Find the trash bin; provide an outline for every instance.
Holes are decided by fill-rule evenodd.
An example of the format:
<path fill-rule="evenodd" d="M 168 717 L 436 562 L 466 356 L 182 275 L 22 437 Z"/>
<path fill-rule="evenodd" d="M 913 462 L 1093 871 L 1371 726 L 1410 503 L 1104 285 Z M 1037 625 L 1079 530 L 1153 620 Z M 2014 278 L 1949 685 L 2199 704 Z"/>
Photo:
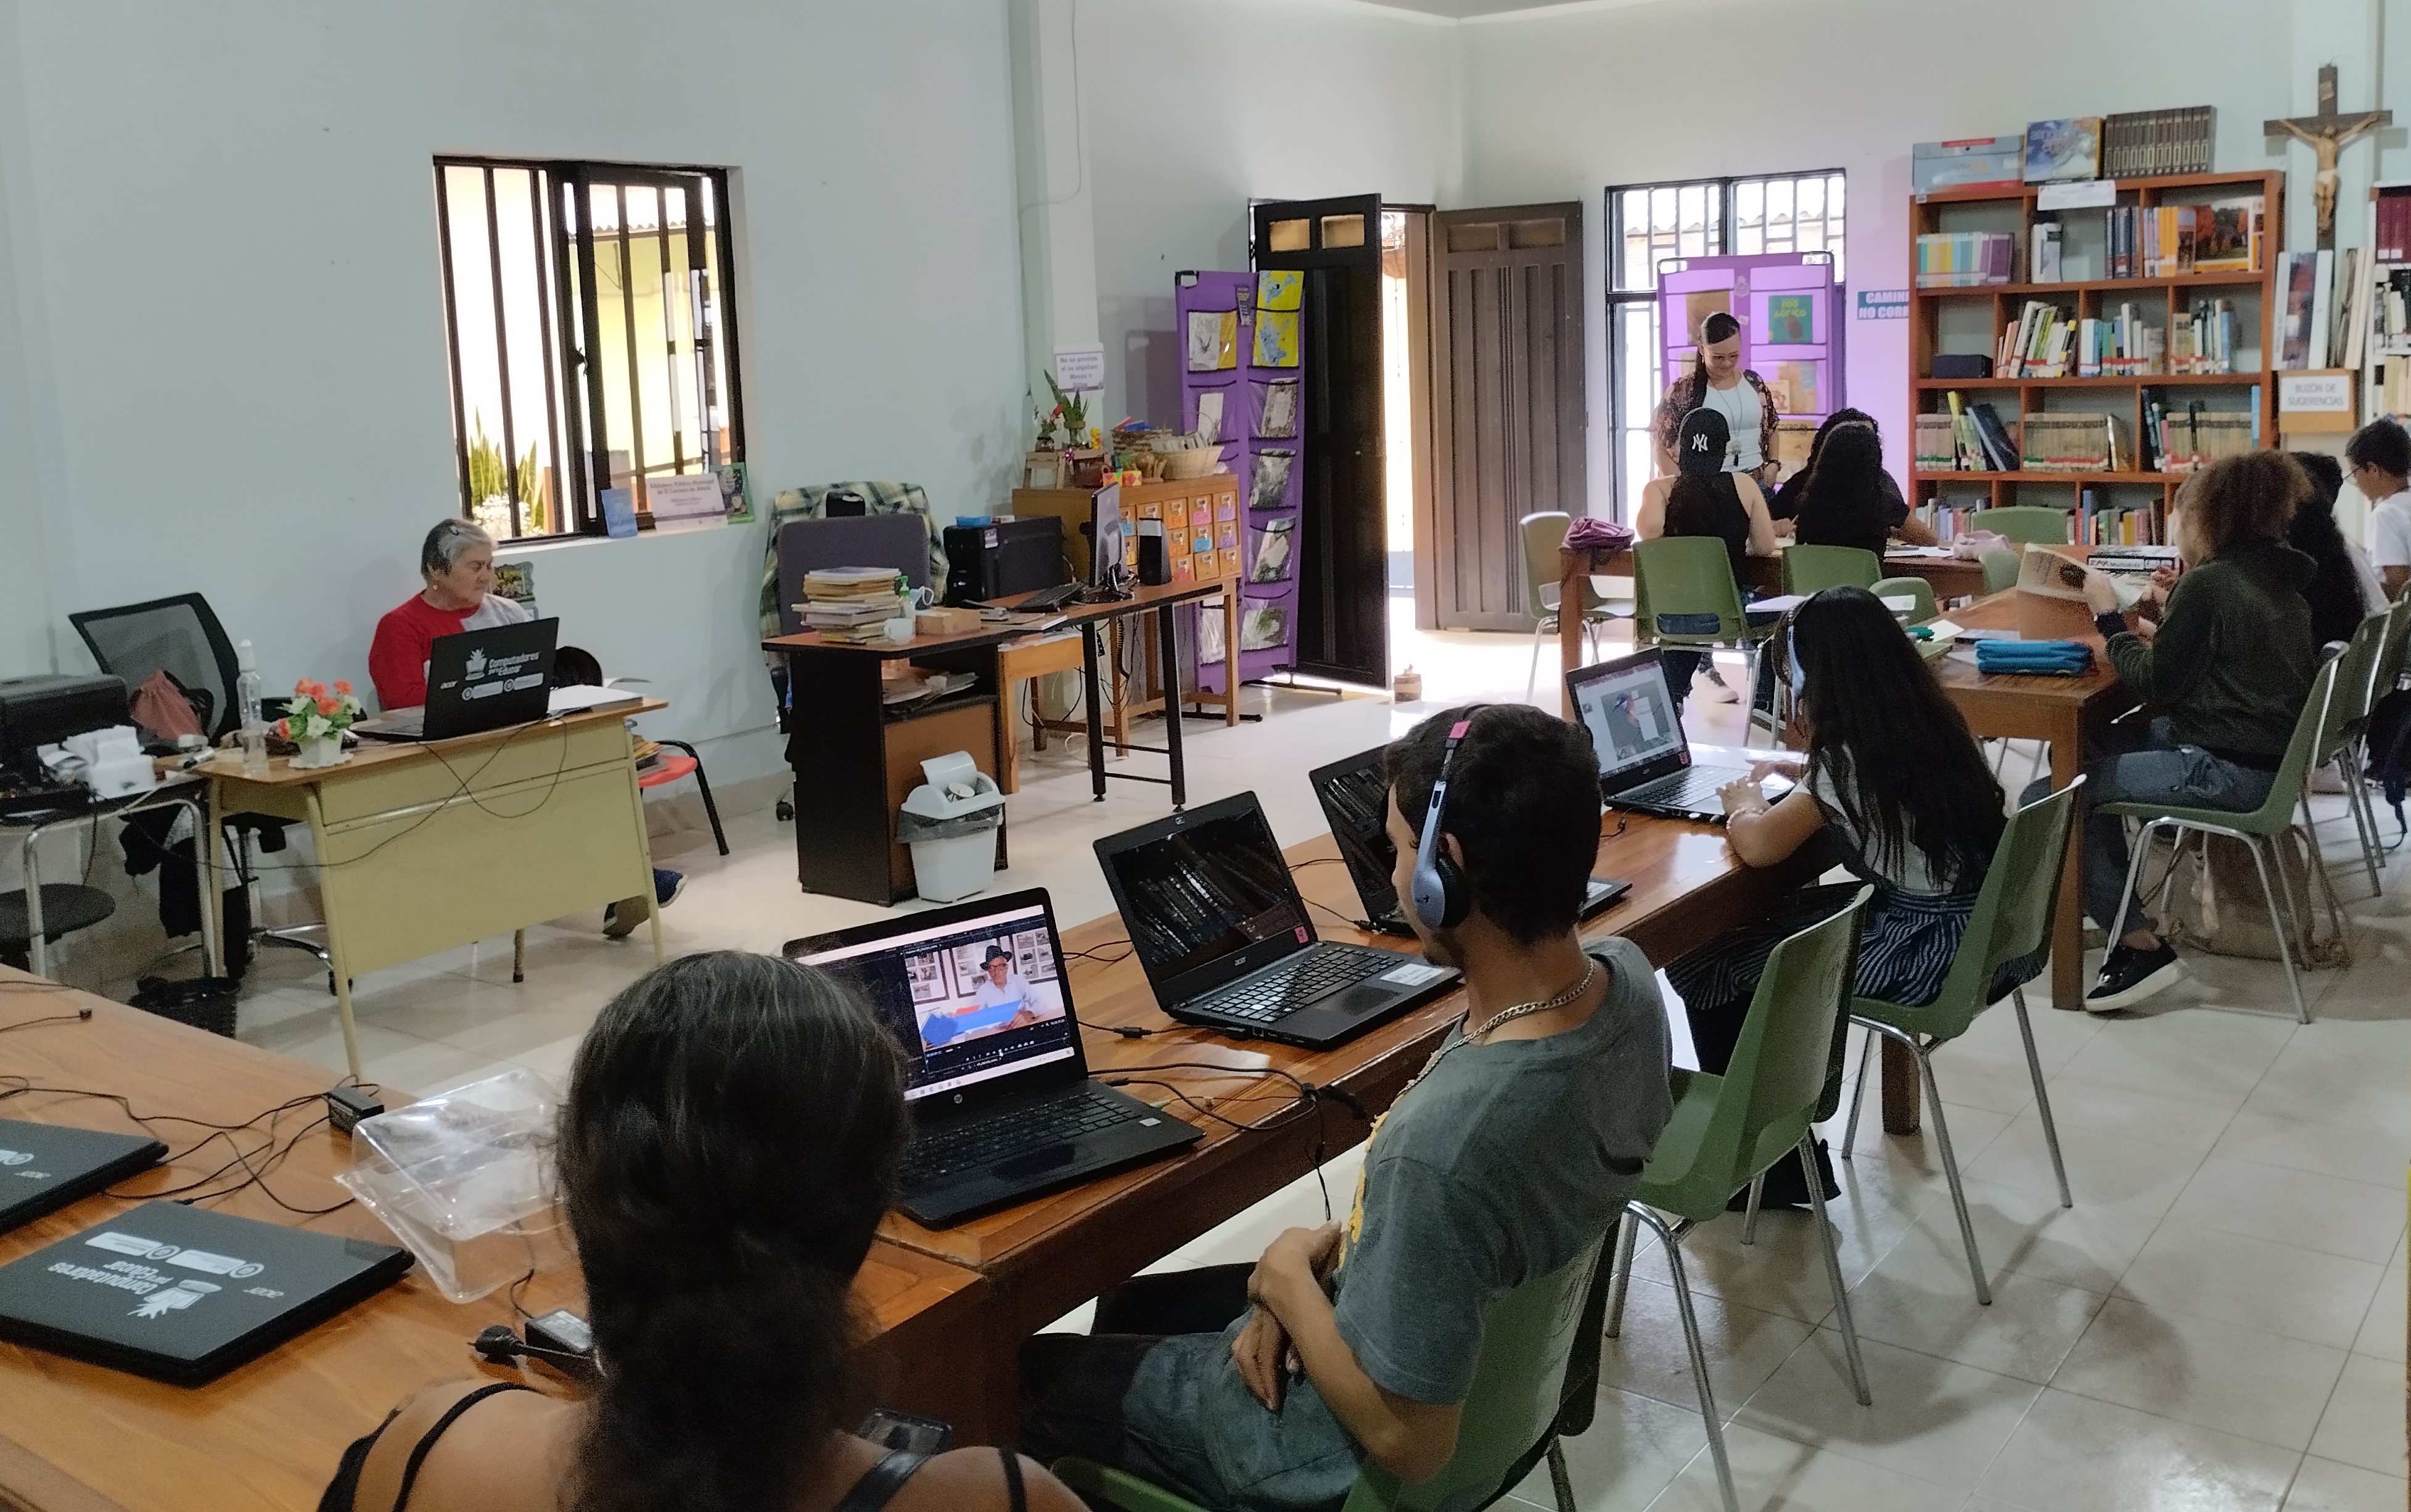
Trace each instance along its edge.
<path fill-rule="evenodd" d="M 1002 825 L 1004 797 L 992 779 L 978 771 L 967 751 L 926 759 L 921 765 L 928 781 L 906 796 L 899 814 L 897 838 L 911 849 L 918 895 L 928 902 L 953 902 L 985 889 L 994 871 L 995 831 Z"/>

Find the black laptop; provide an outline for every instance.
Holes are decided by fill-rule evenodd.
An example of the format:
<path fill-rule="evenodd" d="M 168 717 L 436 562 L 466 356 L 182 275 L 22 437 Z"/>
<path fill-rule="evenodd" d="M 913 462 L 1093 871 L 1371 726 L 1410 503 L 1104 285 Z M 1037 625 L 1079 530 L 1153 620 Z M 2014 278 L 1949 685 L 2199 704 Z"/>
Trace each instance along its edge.
<path fill-rule="evenodd" d="M 157 1199 L 0 1268 L 0 1337 L 185 1387 L 202 1384 L 303 1332 L 402 1277 L 413 1261 L 407 1249 L 285 1226 Z"/>
<path fill-rule="evenodd" d="M 559 621 L 547 618 L 434 638 L 428 665 L 427 701 L 422 708 L 392 711 L 352 727 L 362 737 L 402 741 L 433 741 L 477 734 L 548 717 Z"/>
<path fill-rule="evenodd" d="M 938 1227 L 1191 1144 L 1202 1132 L 1144 1101 L 1089 1079 L 1048 894 L 1035 889 L 918 913 L 786 944 L 784 955 L 854 981 L 911 1056 L 906 1093 L 915 1128 L 900 1173 L 899 1207 L 924 1226 Z"/>
<path fill-rule="evenodd" d="M 17 1227 L 157 1164 L 168 1153 L 164 1143 L 145 1136 L 116 1134 L 12 1120 L 0 1120 L 0 1233 Z"/>
<path fill-rule="evenodd" d="M 1320 940 L 1254 793 L 1245 792 L 1095 842 L 1095 849 L 1139 960 L 1162 1008 L 1174 1019 L 1244 1037 L 1262 1037 L 1320 1049 L 1339 1043 L 1450 991 L 1459 974 L 1396 951 Z"/>
<path fill-rule="evenodd" d="M 1385 827 L 1390 789 L 1384 765 L 1386 744 L 1312 771 L 1309 779 L 1366 912 L 1359 924 L 1370 932 L 1412 938 L 1416 933 L 1401 910 L 1394 881 L 1395 850 Z M 1629 881 L 1589 877 L 1580 917 L 1586 919 L 1611 906 L 1630 890 Z"/>
<path fill-rule="evenodd" d="M 1600 765 L 1602 800 L 1613 809 L 1721 825 L 1725 816 L 1717 790 L 1725 784 L 1749 776 L 1748 767 L 1694 762 L 1658 648 L 1568 672 L 1566 684 L 1579 719 L 1593 738 Z M 1763 785 L 1770 794 L 1789 789 L 1789 780 L 1772 775 Z"/>

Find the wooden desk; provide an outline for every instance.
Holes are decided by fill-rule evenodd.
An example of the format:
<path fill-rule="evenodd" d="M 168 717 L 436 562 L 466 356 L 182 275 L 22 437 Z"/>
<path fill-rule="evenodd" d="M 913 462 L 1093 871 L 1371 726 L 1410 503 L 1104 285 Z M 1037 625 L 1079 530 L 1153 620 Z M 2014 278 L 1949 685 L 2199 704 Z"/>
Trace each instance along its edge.
<path fill-rule="evenodd" d="M 0 1505 L 35 1512 L 304 1512 L 314 1507 L 346 1442 L 372 1430 L 401 1399 L 427 1383 L 473 1375 L 515 1380 L 520 1373 L 482 1364 L 466 1344 L 482 1328 L 513 1320 L 504 1293 L 464 1306 L 448 1302 L 414 1270 L 401 1282 L 253 1362 L 197 1389 L 173 1387 L 11 1344 L 0 1344 Z M 2 1041 L 7 1071 L 39 1084 L 117 1092 L 142 1112 L 235 1123 L 329 1084 L 325 1071 L 67 989 L 26 990 L 36 979 L 0 967 L 0 1025 L 91 1007 L 93 1019 L 9 1032 Z M 855 1281 L 855 1296 L 871 1332 L 859 1363 L 867 1379 L 928 1410 L 955 1411 L 958 1387 L 924 1369 L 974 1316 L 985 1284 L 975 1273 L 882 1242 Z M 282 1119 L 276 1143 L 300 1135 L 269 1184 L 295 1207 L 322 1208 L 344 1198 L 329 1176 L 350 1165 L 349 1140 L 325 1128 L 320 1108 L 308 1105 Z M 312 1219 L 284 1211 L 255 1187 L 210 1206 L 236 1215 L 390 1243 L 391 1235 L 356 1205 Z M 137 1200 L 93 1196 L 0 1237 L 2 1264 L 123 1212 Z M 0 1116 L 121 1132 L 134 1129 L 112 1103 L 29 1093 L 0 1100 Z M 222 1139 L 179 1162 L 121 1183 L 121 1190 L 154 1191 L 197 1180 L 228 1158 Z M 522 1294 L 532 1312 L 581 1304 L 582 1287 L 572 1267 L 544 1271 Z M 203 1131 L 168 1123 L 161 1136 L 177 1151 L 192 1145 Z M 562 1379 L 537 1369 L 526 1380 L 557 1390 Z"/>
<path fill-rule="evenodd" d="M 342 766 L 305 770 L 275 757 L 266 776 L 244 776 L 239 753 L 221 753 L 195 771 L 209 778 L 213 814 L 253 813 L 309 823 L 348 1065 L 360 1076 L 351 981 L 358 975 L 619 901 L 652 897 L 650 848 L 627 717 L 668 707 L 662 700 L 647 699 L 440 742 L 363 742 Z M 223 825 L 212 825 L 212 863 L 222 877 L 229 869 Z M 655 960 L 663 959 L 659 910 L 648 908 Z"/>
<path fill-rule="evenodd" d="M 983 1383 L 986 1412 L 956 1426 L 972 1442 L 1009 1442 L 1017 1431 L 1016 1351 L 1029 1334 L 1256 1202 L 1367 1137 L 1368 1125 L 1332 1101 L 1303 1114 L 1287 1081 L 1245 1073 L 1269 1067 L 1352 1094 L 1375 1116 L 1387 1107 L 1465 1009 L 1457 992 L 1328 1051 L 1238 1040 L 1175 1023 L 1159 1010 L 1138 962 L 1124 953 L 1107 964 L 1074 957 L 1066 963 L 1079 1018 L 1099 1030 L 1082 1036 L 1092 1074 L 1158 1076 L 1240 1129 L 1206 1116 L 1154 1085 L 1130 1089 L 1205 1129 L 1205 1138 L 1184 1155 L 1115 1174 L 941 1231 L 891 1213 L 883 1233 L 895 1242 L 976 1270 L 988 1281 L 978 1327 L 949 1336 L 944 1347 L 952 1374 Z M 1627 935 L 1660 964 L 1760 917 L 1780 896 L 1815 877 L 1824 863 L 1813 855 L 1764 871 L 1741 866 L 1716 828 L 1633 815 L 1623 834 L 1609 815 L 1595 871 L 1634 883 L 1629 897 L 1585 926 L 1587 936 Z M 1350 922 L 1362 909 L 1332 838 L 1325 834 L 1286 851 L 1323 938 L 1399 947 L 1397 939 L 1359 933 Z M 1120 943 L 1127 931 L 1112 914 L 1064 932 L 1066 954 Z M 1190 1068 L 1140 1072 L 1174 1061 L 1233 1068 L 1229 1075 Z M 1118 1024 L 1154 1031 L 1139 1041 L 1104 1031 Z M 1345 1207 L 1347 1193 L 1334 1192 L 1335 1212 Z"/>

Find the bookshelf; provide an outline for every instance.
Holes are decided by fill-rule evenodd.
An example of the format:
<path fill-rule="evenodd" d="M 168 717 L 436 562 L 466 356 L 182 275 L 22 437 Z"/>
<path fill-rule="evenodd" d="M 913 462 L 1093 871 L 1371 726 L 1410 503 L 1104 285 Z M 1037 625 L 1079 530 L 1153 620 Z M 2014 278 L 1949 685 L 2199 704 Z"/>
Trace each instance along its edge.
<path fill-rule="evenodd" d="M 2363 356 L 2360 370 L 2357 423 L 2365 424 L 2394 411 L 2387 404 L 2389 368 L 2411 361 L 2411 335 L 2388 336 L 2385 332 L 2385 311 L 2380 308 L 2371 311 L 2370 327 L 2364 333 Z M 2398 180 L 2378 182 L 2371 186 L 2368 234 L 2369 261 L 2366 272 L 2381 301 L 2391 275 L 2411 264 L 2385 258 L 2379 226 L 2380 203 L 2411 196 L 2411 182 Z M 2405 386 L 2398 374 L 2393 388 L 2399 398 Z"/>
<path fill-rule="evenodd" d="M 2262 197 L 2264 234 L 2258 270 L 2110 279 L 2106 207 L 2038 211 L 2037 186 L 1939 188 L 1913 198 L 1909 214 L 1910 503 L 1930 521 L 1948 510 L 2047 504 L 2077 511 L 2090 493 L 2098 509 L 2133 511 L 2156 532 L 2185 472 L 2019 470 L 1974 471 L 1916 468 L 1916 416 L 1949 413 L 1949 395 L 1957 392 L 1965 404 L 1984 404 L 2018 436 L 2029 416 L 2101 412 L 2121 422 L 2129 454 L 2140 455 L 2146 388 L 2158 388 L 2219 412 L 2249 411 L 2257 417 L 2258 445 L 2275 444 L 2274 366 L 2282 305 L 2275 274 L 2284 223 L 2284 173 L 2180 174 L 2117 181 L 2117 207 L 2183 206 L 2256 194 Z M 2104 319 L 2131 303 L 2140 321 L 2168 330 L 2172 317 L 2211 298 L 2230 300 L 2236 325 L 2235 372 L 1960 379 L 1930 377 L 1937 353 L 1994 355 L 2005 329 L 2017 321 L 2027 301 L 2049 301 L 2080 319 Z M 2008 233 L 2013 240 L 2012 283 L 1915 287 L 1921 235 L 1969 232 Z M 2031 227 L 2049 220 L 2062 226 L 2062 266 L 2076 276 L 2054 282 L 2025 281 Z"/>

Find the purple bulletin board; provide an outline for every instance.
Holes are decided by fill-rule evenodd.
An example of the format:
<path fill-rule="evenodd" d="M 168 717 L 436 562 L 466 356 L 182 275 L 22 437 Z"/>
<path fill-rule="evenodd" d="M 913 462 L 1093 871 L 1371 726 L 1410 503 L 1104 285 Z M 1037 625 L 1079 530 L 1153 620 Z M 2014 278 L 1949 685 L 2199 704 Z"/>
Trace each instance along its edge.
<path fill-rule="evenodd" d="M 1663 259 L 1658 265 L 1659 325 L 1665 379 L 1670 385 L 1691 370 L 1698 325 L 1712 310 L 1726 310 L 1742 321 L 1743 366 L 1756 372 L 1775 393 L 1780 417 L 1819 422 L 1847 403 L 1844 391 L 1845 310 L 1831 253 L 1808 252 Z"/>
<path fill-rule="evenodd" d="M 1193 431 L 1220 404 L 1222 465 L 1240 481 L 1239 575 L 1229 590 L 1239 594 L 1241 647 L 1220 647 L 1222 627 L 1219 613 L 1200 614 L 1197 677 L 1201 686 L 1220 692 L 1235 651 L 1241 683 L 1261 678 L 1292 665 L 1301 541 L 1299 517 L 1302 493 L 1303 405 L 1299 299 L 1301 273 L 1269 272 L 1263 273 L 1182 272 L 1176 277 L 1176 309 L 1183 356 L 1182 428 Z M 1259 309 L 1259 293 L 1267 296 L 1271 309 Z"/>

